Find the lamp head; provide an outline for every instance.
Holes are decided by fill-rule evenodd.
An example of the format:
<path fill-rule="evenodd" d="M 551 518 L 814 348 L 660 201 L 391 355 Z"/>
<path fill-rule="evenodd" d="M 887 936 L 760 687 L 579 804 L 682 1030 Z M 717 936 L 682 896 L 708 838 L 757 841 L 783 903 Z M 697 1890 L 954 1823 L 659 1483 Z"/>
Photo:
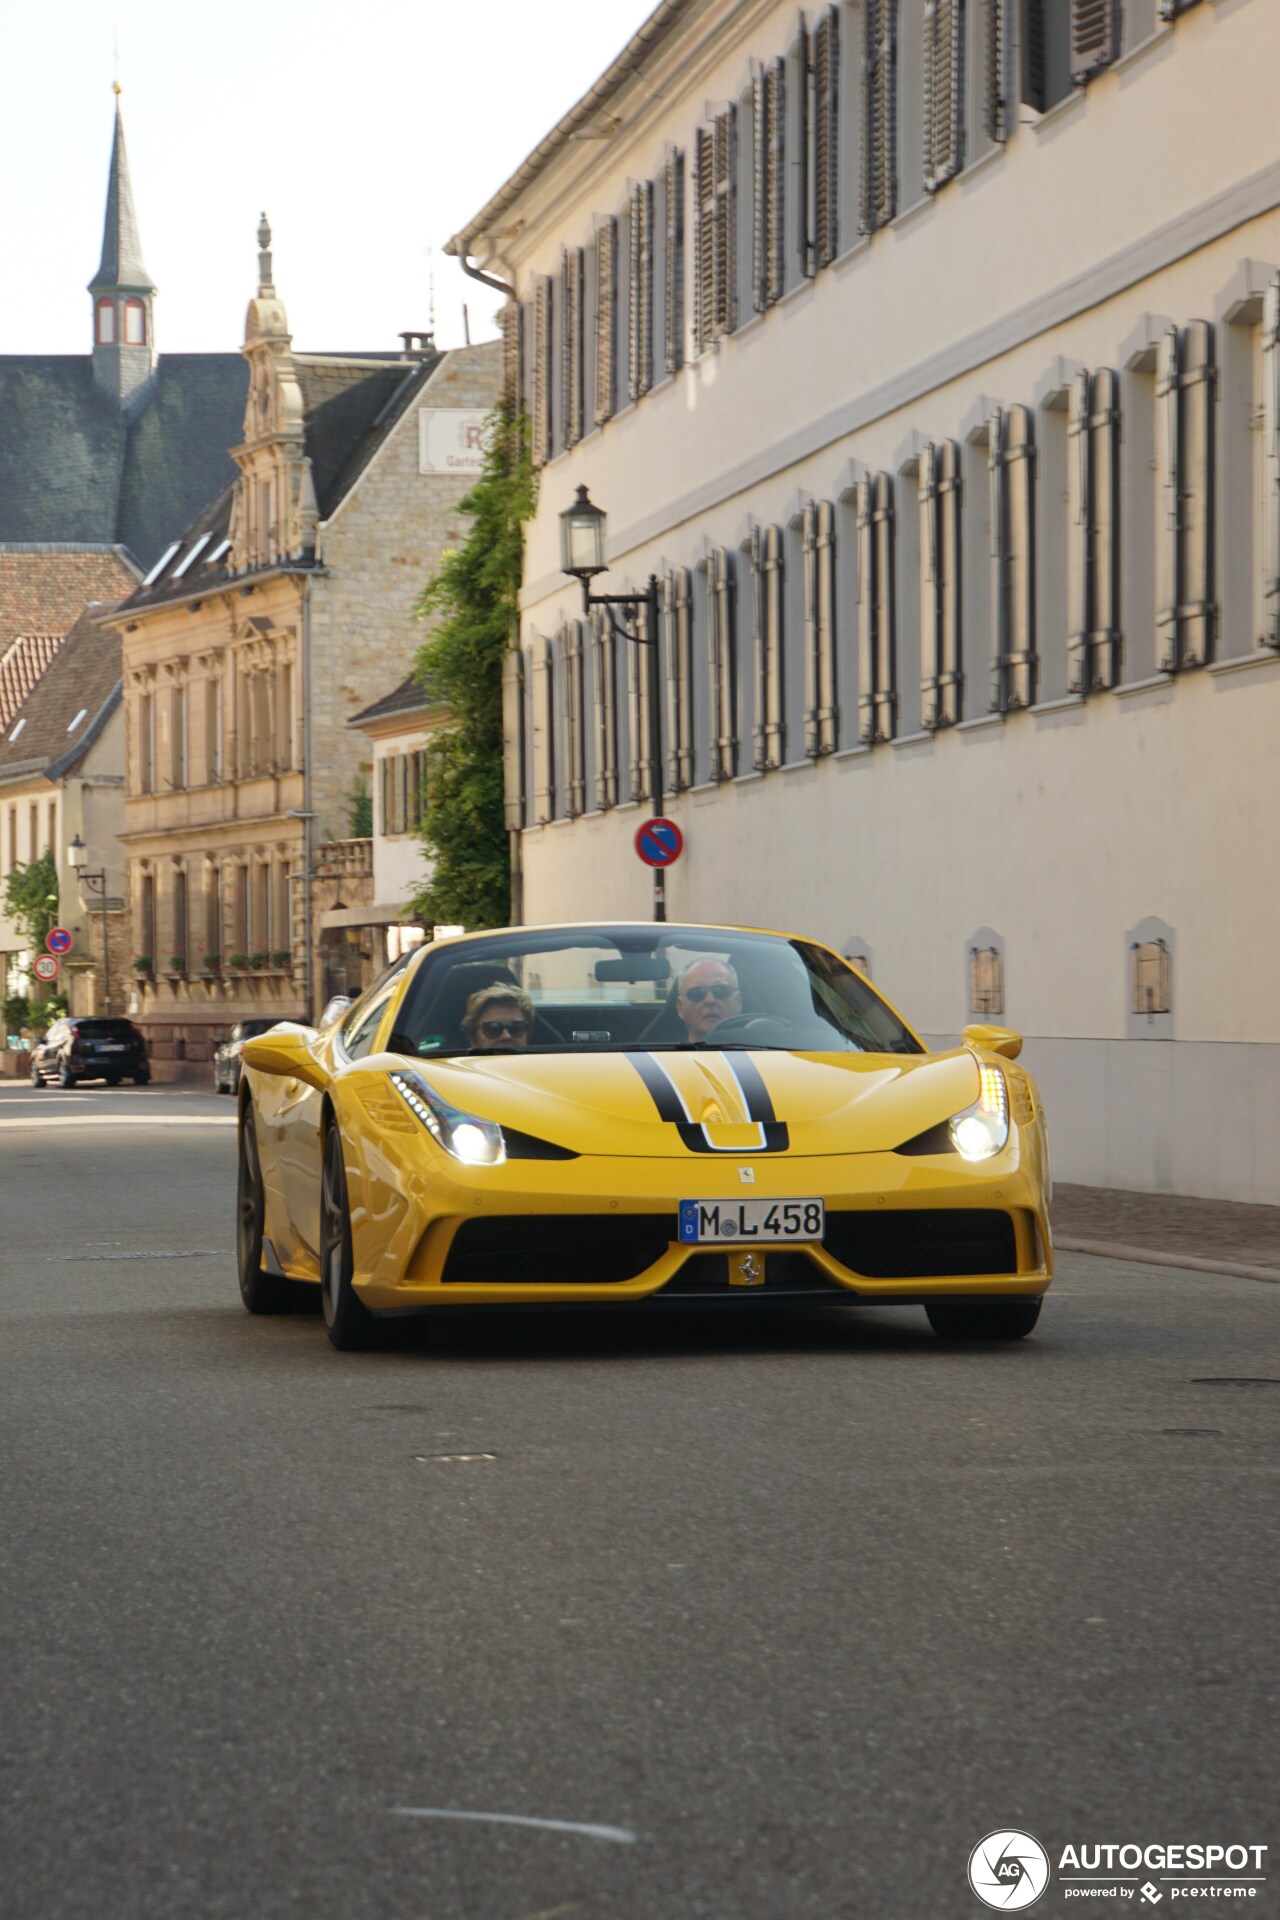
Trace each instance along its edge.
<path fill-rule="evenodd" d="M 578 485 L 575 502 L 560 514 L 562 571 L 585 582 L 606 569 L 605 554 L 606 514 L 591 502 L 585 485 Z"/>
<path fill-rule="evenodd" d="M 86 851 L 86 846 L 78 832 L 67 847 L 68 862 L 73 871 L 78 871 L 85 865 Z"/>

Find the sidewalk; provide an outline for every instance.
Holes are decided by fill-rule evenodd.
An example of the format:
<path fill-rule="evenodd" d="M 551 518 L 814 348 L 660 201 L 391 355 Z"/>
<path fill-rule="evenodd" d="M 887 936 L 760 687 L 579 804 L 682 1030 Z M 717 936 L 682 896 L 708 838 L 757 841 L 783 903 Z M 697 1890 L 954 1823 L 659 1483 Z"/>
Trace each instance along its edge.
<path fill-rule="evenodd" d="M 1171 1264 L 1280 1283 L 1280 1207 L 1056 1184 L 1051 1212 L 1055 1246 L 1059 1249 L 1164 1264 Z"/>

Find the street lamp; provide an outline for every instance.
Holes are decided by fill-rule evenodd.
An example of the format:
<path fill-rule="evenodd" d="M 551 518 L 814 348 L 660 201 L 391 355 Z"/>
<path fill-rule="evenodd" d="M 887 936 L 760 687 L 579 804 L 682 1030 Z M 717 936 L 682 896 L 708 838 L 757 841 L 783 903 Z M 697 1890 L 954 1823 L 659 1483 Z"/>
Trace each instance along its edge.
<path fill-rule="evenodd" d="M 77 831 L 67 850 L 68 863 L 76 875 L 78 884 L 101 898 L 104 978 L 104 1013 L 110 1014 L 110 984 L 107 885 L 107 873 L 105 868 L 98 870 L 87 870 L 84 865 L 87 851 L 85 844 Z"/>
<path fill-rule="evenodd" d="M 660 691 L 658 579 L 651 573 L 645 593 L 620 595 L 592 594 L 589 582 L 605 570 L 606 514 L 589 499 L 586 485 L 579 485 L 574 503 L 560 514 L 562 572 L 581 581 L 584 611 L 604 606 L 612 631 L 630 643 L 648 648 L 647 671 L 649 717 L 648 752 L 650 767 L 650 796 L 655 816 L 663 812 L 663 790 Z M 666 921 L 665 869 L 653 869 L 653 920 Z M 613 611 L 618 608 L 631 610 L 631 625 Z"/>

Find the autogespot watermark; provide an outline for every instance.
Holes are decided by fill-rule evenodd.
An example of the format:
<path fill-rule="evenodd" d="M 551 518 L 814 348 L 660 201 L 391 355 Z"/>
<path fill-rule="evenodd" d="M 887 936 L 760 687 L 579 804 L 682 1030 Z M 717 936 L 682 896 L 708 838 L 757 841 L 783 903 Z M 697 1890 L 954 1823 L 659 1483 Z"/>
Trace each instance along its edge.
<path fill-rule="evenodd" d="M 1265 1882 L 1266 1845 L 1197 1843 L 1107 1843 L 1065 1845 L 1057 1858 L 1056 1871 L 1062 1899 L 1132 1901 L 1146 1907 L 1180 1901 L 1214 1902 L 1256 1899 Z M 996 1830 L 980 1841 L 969 1856 L 968 1875 L 971 1891 L 987 1906 L 998 1911 L 1015 1911 L 1032 1906 L 1046 1890 L 1052 1874 L 1049 1852 L 1031 1834 L 1018 1830 Z"/>

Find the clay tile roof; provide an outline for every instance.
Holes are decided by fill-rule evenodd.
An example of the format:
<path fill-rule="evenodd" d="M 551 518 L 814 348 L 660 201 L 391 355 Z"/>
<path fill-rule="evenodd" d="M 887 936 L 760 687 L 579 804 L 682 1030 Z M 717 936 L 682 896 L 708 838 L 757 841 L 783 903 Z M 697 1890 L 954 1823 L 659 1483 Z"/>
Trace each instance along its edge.
<path fill-rule="evenodd" d="M 61 634 L 31 634 L 16 636 L 0 655 L 0 729 L 6 730 L 40 677 L 52 661 L 64 638 Z"/>
<path fill-rule="evenodd" d="M 69 770 L 100 732 L 121 696 L 122 646 L 118 633 L 98 624 L 110 606 L 87 606 L 58 648 L 55 657 L 27 698 L 16 720 L 0 733 L 0 783 L 40 770 L 51 779 Z M 23 723 L 18 739 L 9 739 L 19 718 Z"/>
<path fill-rule="evenodd" d="M 0 545 L 0 653 L 21 636 L 65 636 L 89 600 L 114 602 L 132 591 L 140 575 L 122 548 L 109 544 L 51 544 Z"/>

